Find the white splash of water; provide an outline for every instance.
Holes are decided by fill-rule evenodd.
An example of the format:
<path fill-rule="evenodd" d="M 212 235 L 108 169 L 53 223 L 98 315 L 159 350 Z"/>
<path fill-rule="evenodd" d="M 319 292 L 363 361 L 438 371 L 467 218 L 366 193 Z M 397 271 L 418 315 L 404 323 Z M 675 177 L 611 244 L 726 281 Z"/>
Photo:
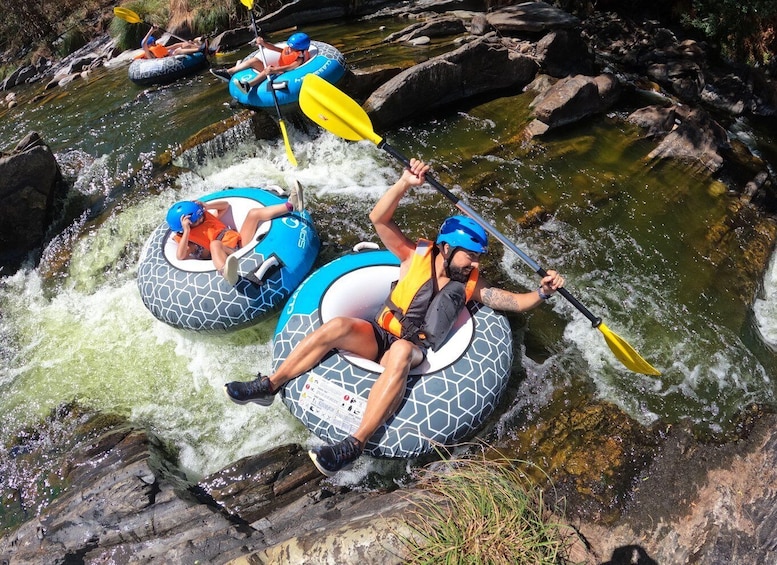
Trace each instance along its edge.
<path fill-rule="evenodd" d="M 340 193 L 365 198 L 382 193 L 388 178 L 397 171 L 378 164 L 376 148 L 346 143 L 325 135 L 320 141 L 295 139 L 295 149 L 303 159 L 311 151 L 317 164 L 295 170 L 286 163 L 283 143 L 270 142 L 238 148 L 220 167 L 207 162 L 203 169 L 182 175 L 179 185 L 131 204 L 119 205 L 104 222 L 54 244 L 71 249 L 67 276 L 54 291 L 37 269 L 22 270 L 0 283 L 0 335 L 7 337 L 8 351 L 0 368 L 1 408 L 5 414 L 4 441 L 20 427 L 31 425 L 59 404 L 76 399 L 96 409 L 118 411 L 143 424 L 177 446 L 183 467 L 194 476 L 206 475 L 242 457 L 292 442 L 308 445 L 317 441 L 278 400 L 270 408 L 234 405 L 221 391 L 227 381 L 253 379 L 258 371 L 269 373 L 271 366 L 271 342 L 276 318 L 248 329 L 225 335 L 199 334 L 177 330 L 158 321 L 144 308 L 135 282 L 137 256 L 146 238 L 163 219 L 169 206 L 177 200 L 196 197 L 229 186 L 266 186 L 274 183 L 286 189 L 291 178 L 297 178 L 314 198 L 316 193 Z"/>
<path fill-rule="evenodd" d="M 616 358 L 599 330 L 592 327 L 592 323 L 559 295 L 544 305 L 564 320 L 563 342 L 543 365 L 559 367 L 571 359 L 593 381 L 599 398 L 612 402 L 635 419 L 646 425 L 663 418 L 669 420 L 688 418 L 698 425 L 716 432 L 724 429 L 742 406 L 752 402 L 769 402 L 774 398 L 769 376 L 739 335 L 702 313 L 690 314 L 679 300 L 666 299 L 671 287 L 672 265 L 668 274 L 656 269 L 645 273 L 636 260 L 646 252 L 635 242 L 611 230 L 606 236 L 596 240 L 578 237 L 573 226 L 552 219 L 540 229 L 553 237 L 541 240 L 543 234 L 519 232 L 511 235 L 516 245 L 546 268 L 555 268 L 567 275 L 567 289 L 620 337 L 663 373 L 659 378 L 630 372 Z M 617 281 L 605 270 L 593 270 L 575 275 L 573 270 L 587 267 L 576 263 L 587 254 L 601 257 L 602 248 L 617 249 L 623 257 Z M 517 290 L 537 288 L 538 277 L 509 250 L 505 250 L 501 260 L 502 267 L 515 282 Z M 763 313 L 771 312 L 772 320 L 777 319 L 777 272 L 774 268 L 766 300 L 755 306 Z M 777 323 L 761 322 L 761 331 L 777 339 Z M 524 358 L 524 366 L 540 373 L 543 369 Z M 576 249 L 577 258 L 564 253 L 566 249 Z"/>
<path fill-rule="evenodd" d="M 766 273 L 764 277 L 762 296 L 756 299 L 753 305 L 754 312 L 758 330 L 765 341 L 772 347 L 777 347 L 777 254 L 774 254 L 771 259 Z"/>

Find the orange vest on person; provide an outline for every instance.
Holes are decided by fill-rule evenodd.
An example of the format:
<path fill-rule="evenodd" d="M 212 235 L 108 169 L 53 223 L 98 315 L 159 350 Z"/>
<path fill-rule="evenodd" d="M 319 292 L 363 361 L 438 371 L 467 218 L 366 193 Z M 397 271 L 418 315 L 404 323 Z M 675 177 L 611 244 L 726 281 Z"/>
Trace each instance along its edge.
<path fill-rule="evenodd" d="M 155 58 L 163 58 L 169 56 L 169 51 L 166 46 L 156 43 L 148 47 L 150 51 L 154 54 Z M 133 59 L 146 59 L 147 57 L 144 50 L 133 57 Z"/>
<path fill-rule="evenodd" d="M 200 224 L 196 226 L 191 226 L 189 234 L 189 242 L 197 245 L 205 249 L 210 249 L 211 242 L 215 240 L 221 240 L 228 247 L 235 248 L 239 248 L 241 243 L 239 233 L 228 227 L 212 214 L 208 212 L 203 212 L 204 221 Z M 179 242 L 181 238 L 180 233 L 174 236 L 175 241 Z"/>
<path fill-rule="evenodd" d="M 166 46 L 156 43 L 150 46 L 149 45 L 149 50 L 153 53 L 156 58 L 163 58 L 169 55 L 169 51 Z"/>
<path fill-rule="evenodd" d="M 169 51 L 166 46 L 156 43 L 148 47 L 152 54 L 157 58 L 163 58 L 169 56 Z M 145 59 L 147 58 L 145 50 L 134 57 L 134 59 Z"/>
<path fill-rule="evenodd" d="M 282 51 L 278 61 L 277 66 L 287 66 L 294 63 L 299 59 L 302 58 L 303 62 L 304 62 L 307 56 L 307 51 L 301 52 L 295 50 L 287 46 Z"/>
<path fill-rule="evenodd" d="M 423 239 L 419 239 L 408 271 L 402 279 L 394 283 L 389 297 L 376 318 L 378 325 L 394 335 L 401 338 L 414 337 L 423 325 L 427 311 L 432 300 L 437 293 L 434 271 L 435 244 L 431 241 Z M 470 300 L 474 292 L 479 276 L 479 269 L 473 269 L 465 286 L 465 303 Z"/>

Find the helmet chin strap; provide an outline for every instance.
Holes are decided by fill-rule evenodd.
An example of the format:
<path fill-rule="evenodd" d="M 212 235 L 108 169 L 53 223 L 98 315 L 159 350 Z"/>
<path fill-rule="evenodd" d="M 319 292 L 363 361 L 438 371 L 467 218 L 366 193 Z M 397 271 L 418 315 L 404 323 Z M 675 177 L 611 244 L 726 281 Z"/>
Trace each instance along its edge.
<path fill-rule="evenodd" d="M 450 271 L 449 269 L 450 261 L 455 254 L 461 247 L 451 247 L 450 244 L 444 243 L 443 246 L 443 250 L 445 245 L 447 245 L 450 251 L 448 255 L 445 255 L 444 251 L 442 251 L 444 272 L 446 277 L 450 279 L 451 277 Z"/>

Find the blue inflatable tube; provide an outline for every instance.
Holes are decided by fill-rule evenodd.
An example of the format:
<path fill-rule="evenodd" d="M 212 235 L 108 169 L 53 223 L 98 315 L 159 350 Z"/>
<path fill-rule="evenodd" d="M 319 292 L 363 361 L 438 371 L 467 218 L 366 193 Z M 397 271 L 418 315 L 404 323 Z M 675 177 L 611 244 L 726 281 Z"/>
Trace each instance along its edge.
<path fill-rule="evenodd" d="M 240 279 L 233 288 L 216 270 L 211 260 L 176 259 L 177 244 L 166 222 L 155 229 L 142 250 L 138 266 L 137 283 L 143 303 L 156 318 L 176 328 L 198 331 L 229 331 L 249 326 L 278 311 L 312 268 L 320 247 L 320 241 L 308 211 L 290 213 L 261 224 L 253 240 L 237 251 Z M 200 201 L 228 200 L 231 210 L 221 218 L 229 227 L 239 227 L 250 208 L 286 203 L 287 197 L 259 188 L 230 188 L 201 197 Z"/>
<path fill-rule="evenodd" d="M 315 74 L 335 85 L 344 75 L 346 71 L 345 60 L 341 52 L 331 45 L 316 41 L 311 41 L 310 51 L 311 57 L 306 63 L 292 70 L 274 77 L 273 81 L 279 106 L 297 104 L 304 76 L 308 74 Z M 249 81 L 255 77 L 257 73 L 254 69 L 245 69 L 233 74 L 228 86 L 230 95 L 239 103 L 248 107 L 261 109 L 274 107 L 273 95 L 270 89 L 270 81 L 266 80 L 252 88 L 246 95 L 237 86 L 238 81 Z M 273 64 L 279 59 L 280 53 L 267 49 L 264 54 L 269 65 Z M 262 60 L 258 49 L 248 57 L 257 57 Z M 282 48 L 286 46 L 285 42 L 276 45 Z"/>
<path fill-rule="evenodd" d="M 366 445 L 365 453 L 371 456 L 393 458 L 412 458 L 428 453 L 437 445 L 452 445 L 471 437 L 495 410 L 507 386 L 512 366 L 512 335 L 506 317 L 483 305 L 471 302 L 459 317 L 445 344 L 437 351 L 430 351 L 425 361 L 411 372 L 405 396 L 397 413 L 376 432 Z M 313 272 L 295 291 L 280 315 L 273 344 L 274 371 L 305 336 L 328 320 L 339 315 L 372 319 L 389 293 L 391 283 L 399 276 L 399 261 L 389 251 L 369 250 L 343 256 Z M 343 352 L 335 351 L 310 371 L 286 383 L 281 391 L 282 400 L 294 416 L 316 435 L 331 444 L 343 439 L 355 430 L 364 412 L 369 391 L 383 369 L 377 363 Z"/>
<path fill-rule="evenodd" d="M 204 51 L 194 53 L 151 59 L 140 58 L 133 60 L 129 67 L 128 72 L 130 80 L 139 85 L 163 84 L 171 82 L 194 73 L 208 66 L 208 60 Z"/>

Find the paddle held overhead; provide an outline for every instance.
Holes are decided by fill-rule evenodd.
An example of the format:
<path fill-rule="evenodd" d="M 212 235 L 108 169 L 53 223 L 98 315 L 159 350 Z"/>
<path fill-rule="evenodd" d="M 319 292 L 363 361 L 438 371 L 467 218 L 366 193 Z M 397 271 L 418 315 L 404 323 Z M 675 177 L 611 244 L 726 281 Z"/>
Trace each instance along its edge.
<path fill-rule="evenodd" d="M 333 85 L 315 75 L 308 75 L 304 78 L 299 100 L 300 108 L 311 119 L 325 129 L 338 136 L 351 141 L 369 140 L 407 166 L 409 166 L 409 159 L 389 145 L 383 138 L 373 131 L 372 124 L 366 112 L 352 99 Z M 630 344 L 609 329 L 600 318 L 595 316 L 564 287 L 557 291 L 579 311 L 602 333 L 607 344 L 617 359 L 630 370 L 643 374 L 657 376 L 661 373 L 638 354 Z M 517 255 L 538 274 L 543 278 L 548 273 L 538 264 L 485 220 L 467 204 L 463 202 L 435 179 L 426 174 L 426 181 L 447 198 L 461 211 L 472 219 Z"/>

